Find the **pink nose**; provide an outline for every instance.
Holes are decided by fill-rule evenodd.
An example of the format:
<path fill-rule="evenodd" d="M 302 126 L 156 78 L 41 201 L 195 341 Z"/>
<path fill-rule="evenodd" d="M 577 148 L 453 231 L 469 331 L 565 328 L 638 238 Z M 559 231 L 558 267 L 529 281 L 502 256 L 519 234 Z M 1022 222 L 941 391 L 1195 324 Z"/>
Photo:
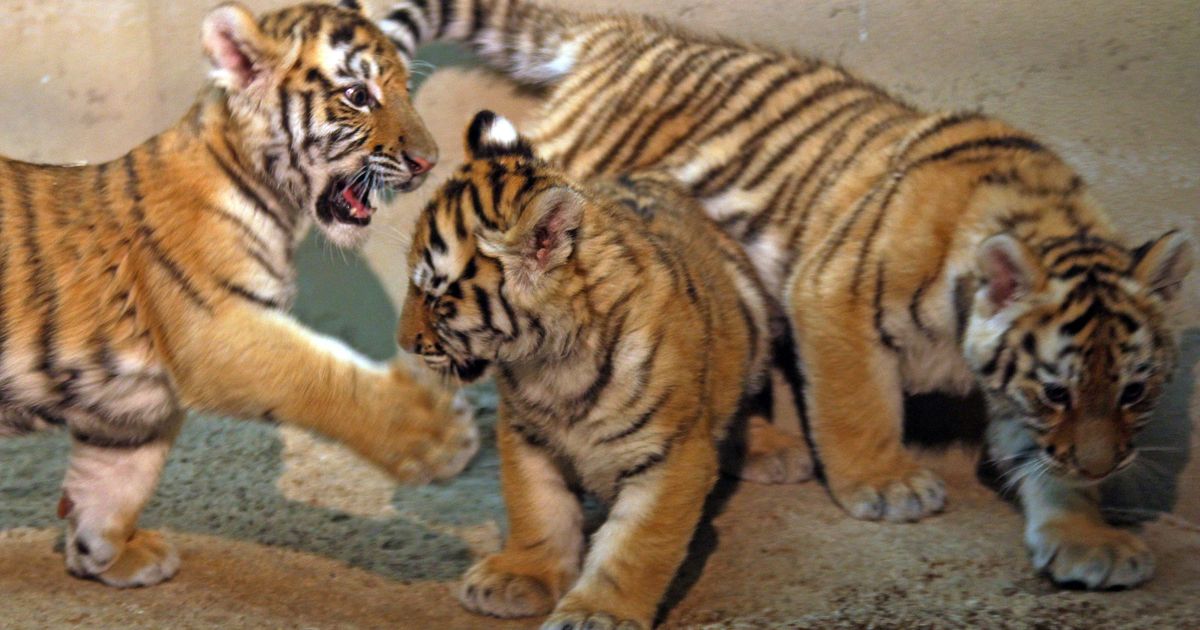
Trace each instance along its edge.
<path fill-rule="evenodd" d="M 421 156 L 404 151 L 403 156 L 405 161 L 413 175 L 419 175 L 432 169 L 436 163 L 436 159 L 431 160 Z"/>

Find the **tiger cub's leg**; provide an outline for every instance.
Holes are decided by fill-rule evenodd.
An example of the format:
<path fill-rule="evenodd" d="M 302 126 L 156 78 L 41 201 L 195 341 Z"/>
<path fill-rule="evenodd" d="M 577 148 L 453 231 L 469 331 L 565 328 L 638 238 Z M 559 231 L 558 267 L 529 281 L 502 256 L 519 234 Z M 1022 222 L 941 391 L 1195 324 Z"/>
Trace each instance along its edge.
<path fill-rule="evenodd" d="M 159 533 L 135 528 L 140 514 L 152 494 L 184 416 L 181 410 L 171 415 L 163 429 L 153 441 L 134 446 L 108 446 L 89 444 L 73 438 L 69 465 L 64 483 L 59 515 L 68 519 L 65 551 L 68 570 L 76 576 L 95 578 L 111 586 L 132 587 L 152 585 L 171 578 L 179 568 L 179 556 Z"/>
<path fill-rule="evenodd" d="M 1153 554 L 1142 540 L 1131 532 L 1111 526 L 1104 521 L 1099 510 L 1099 495 L 1095 488 L 1071 488 L 1053 478 L 1044 478 L 1022 481 L 1019 494 L 1026 519 L 1025 541 L 1037 569 L 1048 574 L 1056 583 L 1080 583 L 1091 589 L 1136 586 L 1153 576 L 1155 566 Z"/>
<path fill-rule="evenodd" d="M 782 390 L 783 379 L 778 370 L 772 370 L 760 393 L 751 400 L 743 436 L 730 436 L 739 442 L 740 458 L 726 469 L 726 473 L 754 483 L 769 484 L 782 484 L 799 483 L 813 478 L 814 468 L 810 451 L 802 436 L 785 430 L 778 425 L 781 418 L 773 418 L 776 410 L 781 408 L 773 396 Z"/>
<path fill-rule="evenodd" d="M 310 331 L 284 314 L 239 308 L 213 320 L 197 338 L 181 348 L 177 371 L 181 393 L 188 406 L 243 417 L 267 417 L 311 429 L 345 444 L 404 481 L 417 482 L 448 478 L 460 472 L 478 449 L 478 431 L 468 410 L 428 373 L 398 361 L 390 367 L 376 365 L 341 342 Z"/>
<path fill-rule="evenodd" d="M 797 325 L 801 366 L 806 382 L 806 401 L 809 414 L 811 436 L 825 473 L 828 487 L 835 500 L 852 516 L 865 520 L 914 521 L 942 510 L 945 500 L 944 484 L 936 475 L 918 465 L 902 444 L 903 396 L 897 358 L 879 341 L 868 314 L 850 313 L 812 302 L 798 309 Z"/>
<path fill-rule="evenodd" d="M 466 572 L 457 596 L 466 608 L 475 612 L 502 617 L 515 617 L 541 615 L 550 612 L 558 598 L 570 585 L 578 574 L 583 544 L 583 518 L 579 501 L 546 451 L 529 444 L 502 419 L 496 428 L 501 460 L 501 482 L 509 523 L 509 531 L 504 550 L 483 559 Z"/>
<path fill-rule="evenodd" d="M 561 600 L 541 630 L 562 630 L 594 627 L 627 630 L 650 627 L 659 604 L 685 555 L 698 523 L 706 497 L 714 485 L 718 471 L 717 452 L 708 438 L 696 424 L 673 448 L 662 463 L 624 482 L 603 526 L 594 534 L 581 576 L 572 589 Z"/>

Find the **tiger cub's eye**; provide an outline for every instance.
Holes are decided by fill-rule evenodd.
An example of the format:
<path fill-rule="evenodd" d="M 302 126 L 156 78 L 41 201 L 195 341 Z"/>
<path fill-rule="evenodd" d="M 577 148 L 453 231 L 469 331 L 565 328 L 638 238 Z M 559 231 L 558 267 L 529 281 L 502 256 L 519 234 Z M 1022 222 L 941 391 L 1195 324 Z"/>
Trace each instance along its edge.
<path fill-rule="evenodd" d="M 1120 396 L 1120 404 L 1124 406 L 1132 405 L 1138 402 L 1144 397 L 1145 391 L 1145 387 L 1143 383 L 1128 383 L 1123 389 Z"/>
<path fill-rule="evenodd" d="M 1047 401 L 1055 405 L 1067 405 L 1070 401 L 1070 394 L 1069 390 L 1061 385 L 1052 383 L 1044 385 L 1043 390 L 1043 395 Z"/>
<path fill-rule="evenodd" d="M 365 86 L 359 85 L 355 85 L 346 89 L 344 93 L 345 97 L 350 104 L 359 108 L 365 108 L 373 104 L 373 98 Z"/>

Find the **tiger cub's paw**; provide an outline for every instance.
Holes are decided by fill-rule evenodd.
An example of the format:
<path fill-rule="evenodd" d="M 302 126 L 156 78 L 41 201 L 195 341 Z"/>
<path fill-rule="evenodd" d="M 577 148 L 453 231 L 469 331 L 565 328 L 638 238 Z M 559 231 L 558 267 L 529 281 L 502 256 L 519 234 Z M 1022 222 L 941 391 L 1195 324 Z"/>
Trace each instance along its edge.
<path fill-rule="evenodd" d="M 463 471 L 479 450 L 480 444 L 480 433 L 474 417 L 473 409 L 460 392 L 454 399 L 453 408 L 454 420 L 446 426 L 440 437 L 440 452 L 432 461 L 432 472 L 434 480 L 444 480 L 454 477 Z"/>
<path fill-rule="evenodd" d="M 472 612 L 504 618 L 526 617 L 546 614 L 554 607 L 554 599 L 550 589 L 540 580 L 532 576 L 512 573 L 497 569 L 496 554 L 481 561 L 469 569 L 464 576 L 457 596 L 462 605 Z"/>
<path fill-rule="evenodd" d="M 814 466 L 808 447 L 800 436 L 781 431 L 761 417 L 755 416 L 750 419 L 747 426 L 746 453 L 744 461 L 737 474 L 739 478 L 755 483 L 766 484 L 784 484 L 799 483 L 813 478 Z"/>
<path fill-rule="evenodd" d="M 944 482 L 933 473 L 925 469 L 914 467 L 913 472 L 897 477 L 870 482 L 830 479 L 830 489 L 838 503 L 853 517 L 865 520 L 884 520 L 892 522 L 913 522 L 942 511 L 945 505 L 946 495 Z"/>
<path fill-rule="evenodd" d="M 1151 578 L 1155 569 L 1153 554 L 1142 540 L 1130 532 L 1086 519 L 1074 518 L 1050 521 L 1027 533 L 1026 542 L 1031 552 L 1033 563 L 1038 570 L 1048 575 L 1058 584 L 1080 584 L 1090 589 L 1104 589 L 1135 586 Z"/>
<path fill-rule="evenodd" d="M 383 459 L 385 468 L 403 482 L 419 484 L 435 480 L 446 480 L 461 473 L 477 452 L 480 445 L 480 434 L 470 407 L 460 395 L 455 398 L 452 411 L 442 424 L 433 428 L 425 435 L 414 440 L 411 432 L 417 430 L 399 423 L 396 430 L 402 433 L 399 442 L 412 445 L 407 448 L 388 449 Z"/>
<path fill-rule="evenodd" d="M 627 619 L 619 619 L 604 612 L 568 611 L 554 613 L 542 625 L 540 630 L 645 630 L 648 626 L 636 621 Z"/>
<path fill-rule="evenodd" d="M 166 542 L 159 532 L 138 529 L 128 541 L 112 540 L 106 536 L 76 532 L 68 537 L 66 544 L 67 567 L 71 574 L 83 578 L 94 578 L 110 586 L 121 588 L 149 586 L 163 582 L 173 577 L 179 569 L 180 559 L 173 546 Z"/>

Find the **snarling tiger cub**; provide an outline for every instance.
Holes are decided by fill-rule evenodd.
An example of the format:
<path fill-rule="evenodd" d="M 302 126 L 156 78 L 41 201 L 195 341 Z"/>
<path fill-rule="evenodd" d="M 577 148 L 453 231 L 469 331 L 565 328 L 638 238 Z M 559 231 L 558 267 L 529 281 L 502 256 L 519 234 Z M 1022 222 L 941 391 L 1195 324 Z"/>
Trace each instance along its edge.
<path fill-rule="evenodd" d="M 409 257 L 411 280 L 399 327 L 399 344 L 435 368 L 466 381 L 494 370 L 501 399 L 497 437 L 509 529 L 504 548 L 467 571 L 458 598 L 472 611 L 503 617 L 553 614 L 542 628 L 647 627 L 685 552 L 718 471 L 718 447 L 745 400 L 762 386 L 769 349 L 771 304 L 739 246 L 703 217 L 674 186 L 651 175 L 592 184 L 579 183 L 535 158 L 531 146 L 506 119 L 481 111 L 467 130 L 467 160 L 435 195 L 418 220 Z M 580 488 L 610 505 L 608 519 L 593 536 L 585 560 L 582 506 L 573 488 Z"/>
<path fill-rule="evenodd" d="M 403 366 L 376 366 L 339 342 L 307 330 L 284 313 L 294 294 L 293 247 L 313 219 L 334 242 L 351 246 L 364 238 L 377 195 L 416 188 L 436 158 L 436 147 L 409 103 L 407 67 L 375 25 L 356 9 L 309 4 L 255 17 L 236 4 L 212 11 L 203 23 L 203 44 L 214 65 L 213 80 L 183 121 L 113 162 L 78 168 L 0 161 L 0 436 L 56 425 L 68 428 L 73 445 L 58 515 L 67 519 L 66 562 L 71 573 L 120 587 L 154 584 L 174 575 L 179 556 L 157 533 L 135 529 L 139 513 L 150 497 L 187 408 L 282 421 L 314 429 L 347 444 L 400 477 L 417 482 L 457 474 L 478 446 L 470 414 L 456 408 L 452 396 Z"/>
<path fill-rule="evenodd" d="M 1154 566 L 1147 547 L 1130 533 L 1107 526 L 1098 511 L 1096 483 L 1127 467 L 1136 453 L 1132 439 L 1154 408 L 1174 362 L 1173 342 L 1162 315 L 1190 268 L 1190 245 L 1176 232 L 1131 248 L 1113 232 L 1080 176 L 1035 138 L 983 114 L 931 114 L 918 111 L 835 66 L 752 45 L 702 37 L 648 18 L 578 14 L 519 0 L 451 0 L 398 3 L 381 25 L 402 51 L 439 37 L 466 41 L 483 59 L 520 81 L 550 88 L 540 127 L 530 134 L 542 157 L 574 176 L 627 173 L 649 168 L 668 171 L 745 250 L 789 317 L 803 375 L 810 432 L 833 498 L 855 518 L 915 521 L 944 508 L 944 485 L 902 446 L 902 394 L 983 388 L 991 411 L 989 455 L 1014 481 L 1027 518 L 1026 540 L 1037 566 L 1055 578 L 1098 588 L 1136 584 L 1150 577 Z"/>

